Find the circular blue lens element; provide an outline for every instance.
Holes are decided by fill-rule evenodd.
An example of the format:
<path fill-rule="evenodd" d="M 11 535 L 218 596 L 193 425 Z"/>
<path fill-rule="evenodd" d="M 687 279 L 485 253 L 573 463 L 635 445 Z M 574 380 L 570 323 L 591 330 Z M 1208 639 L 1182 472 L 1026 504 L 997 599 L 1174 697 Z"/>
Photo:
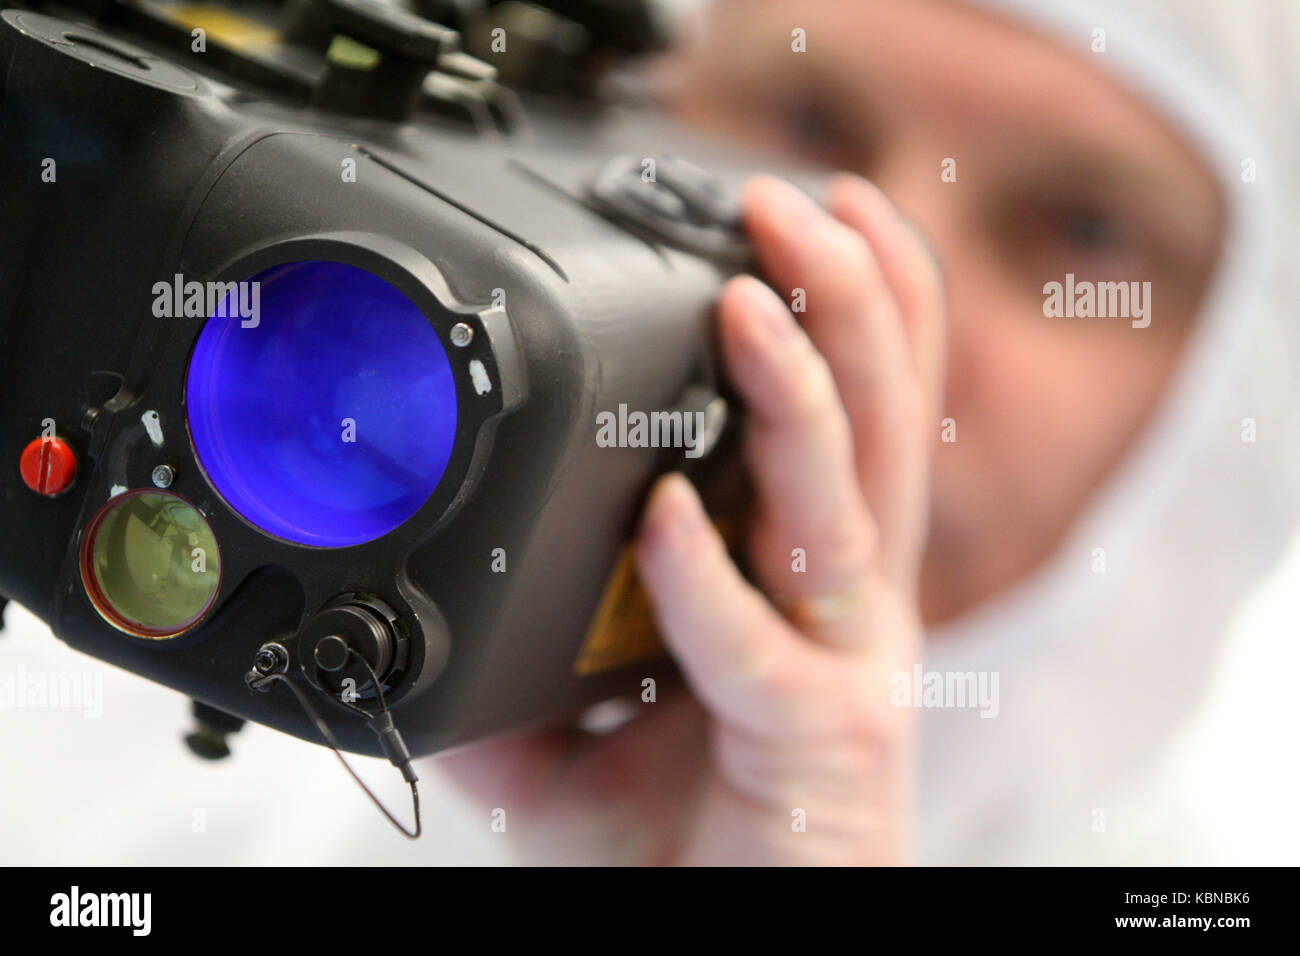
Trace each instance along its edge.
<path fill-rule="evenodd" d="M 273 536 L 304 545 L 343 547 L 374 540 L 404 523 L 429 499 L 447 468 L 457 428 L 456 388 L 447 354 L 428 318 L 396 287 L 361 268 L 334 262 L 310 261 L 281 264 L 252 277 L 230 294 L 202 328 L 190 360 L 186 388 L 187 417 L 195 453 L 213 487 L 238 514 Z"/>

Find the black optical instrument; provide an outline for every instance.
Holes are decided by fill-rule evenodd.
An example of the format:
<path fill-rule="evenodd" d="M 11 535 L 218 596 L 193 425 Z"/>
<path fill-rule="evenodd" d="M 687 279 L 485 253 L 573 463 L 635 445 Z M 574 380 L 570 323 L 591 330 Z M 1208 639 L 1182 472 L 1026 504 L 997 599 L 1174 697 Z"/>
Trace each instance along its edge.
<path fill-rule="evenodd" d="M 663 45 L 663 33 L 647 3 L 424 3 L 423 15 L 367 0 L 197 5 L 149 0 L 28 3 L 0 14 L 0 495 L 0 594 L 33 610 L 70 646 L 180 690 L 198 701 L 197 751 L 224 754 L 220 736 L 244 719 L 397 762 L 530 723 L 568 718 L 585 706 L 670 676 L 632 571 L 626 543 L 654 476 L 685 468 L 723 511 L 740 501 L 728 447 L 737 412 L 718 383 L 709 328 L 720 283 L 748 265 L 733 188 L 761 160 L 737 155 L 606 96 L 598 65 Z"/>

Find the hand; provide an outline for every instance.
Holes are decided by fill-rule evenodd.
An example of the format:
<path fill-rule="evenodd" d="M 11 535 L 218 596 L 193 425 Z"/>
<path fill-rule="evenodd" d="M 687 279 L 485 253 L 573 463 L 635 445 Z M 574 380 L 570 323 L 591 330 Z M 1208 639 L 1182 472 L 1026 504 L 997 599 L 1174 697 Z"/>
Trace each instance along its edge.
<path fill-rule="evenodd" d="M 926 529 L 929 437 L 942 377 L 942 293 L 938 273 L 924 245 L 873 186 L 847 175 L 833 182 L 828 215 L 793 187 L 770 178 L 752 181 L 745 194 L 746 223 L 767 278 L 786 295 L 804 289 L 803 329 L 782 299 L 752 277 L 732 279 L 719 299 L 718 318 L 727 373 L 748 407 L 745 454 L 757 491 L 757 511 L 748 548 L 756 584 L 742 579 L 686 480 L 668 475 L 652 491 L 638 539 L 638 563 L 662 634 L 691 691 L 643 706 L 648 712 L 605 736 L 568 729 L 515 738 L 447 756 L 442 764 L 477 795 L 508 809 L 511 830 L 535 856 L 548 862 L 817 863 L 905 863 L 910 839 L 913 722 L 911 710 L 891 706 L 891 677 L 921 658 L 916 583 Z"/>

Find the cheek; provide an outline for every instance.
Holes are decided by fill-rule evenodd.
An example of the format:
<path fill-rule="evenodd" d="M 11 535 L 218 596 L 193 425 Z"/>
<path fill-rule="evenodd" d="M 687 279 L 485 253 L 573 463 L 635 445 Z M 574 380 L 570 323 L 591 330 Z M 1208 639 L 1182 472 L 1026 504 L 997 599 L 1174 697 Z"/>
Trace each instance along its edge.
<path fill-rule="evenodd" d="M 1123 454 L 1155 406 L 1176 352 L 1148 330 L 1080 325 L 1110 320 L 1058 320 L 1027 313 L 1008 318 L 970 317 L 979 329 L 955 336 L 950 361 L 950 400 L 947 413 L 957 420 L 957 443 L 939 445 L 935 461 L 936 519 L 944 515 L 963 524 L 1029 520 L 1060 527 L 1075 514 Z"/>

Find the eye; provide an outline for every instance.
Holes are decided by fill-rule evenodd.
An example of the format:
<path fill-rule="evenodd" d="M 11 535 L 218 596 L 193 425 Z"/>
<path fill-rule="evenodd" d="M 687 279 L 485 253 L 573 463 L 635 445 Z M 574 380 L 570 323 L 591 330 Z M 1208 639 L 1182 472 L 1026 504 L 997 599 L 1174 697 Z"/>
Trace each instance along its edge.
<path fill-rule="evenodd" d="M 1069 247 L 1090 255 L 1107 254 L 1122 250 L 1127 242 L 1126 232 L 1120 223 L 1100 210 L 1085 208 L 1068 208 L 1055 211 L 1049 214 L 1047 225 L 1056 238 Z"/>
<path fill-rule="evenodd" d="M 838 132 L 835 122 L 821 106 L 807 102 L 795 102 L 786 106 L 782 112 L 783 128 L 791 139 L 808 146 L 822 146 L 838 141 Z"/>
<path fill-rule="evenodd" d="M 1008 266 L 1031 278 L 1035 288 L 1043 276 L 1057 277 L 1068 272 L 1097 278 L 1138 276 L 1149 268 L 1149 253 L 1143 230 L 1127 216 L 1104 203 L 1080 198 L 1050 199 L 1020 197 L 1011 201 L 999 224 L 1000 242 Z"/>
<path fill-rule="evenodd" d="M 809 99 L 798 99 L 783 104 L 778 111 L 779 135 L 788 147 L 798 153 L 825 161 L 845 161 L 855 156 L 855 138 L 845 126 L 840 114 L 818 101 Z"/>

